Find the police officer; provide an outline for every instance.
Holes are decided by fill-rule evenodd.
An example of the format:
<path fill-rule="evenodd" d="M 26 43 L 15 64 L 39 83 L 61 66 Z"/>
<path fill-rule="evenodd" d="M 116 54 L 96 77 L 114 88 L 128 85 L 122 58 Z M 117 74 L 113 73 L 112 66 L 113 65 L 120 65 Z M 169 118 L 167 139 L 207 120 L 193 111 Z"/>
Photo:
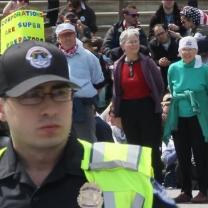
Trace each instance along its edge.
<path fill-rule="evenodd" d="M 32 41 L 27 41 L 9 48 L 1 57 L 0 62 L 0 112 L 2 120 L 7 121 L 10 129 L 11 138 L 6 147 L 0 149 L 0 208 L 9 208 L 13 207 L 20 208 L 29 208 L 34 207 L 43 208 L 47 207 L 54 208 L 60 207 L 64 208 L 87 207 L 104 207 L 127 208 L 134 207 L 141 208 L 162 207 L 161 203 L 153 197 L 153 186 L 151 182 L 151 149 L 146 147 L 106 143 L 94 143 L 93 145 L 85 141 L 75 139 L 70 136 L 72 109 L 72 89 L 79 87 L 72 83 L 69 78 L 66 58 L 59 49 L 48 43 Z M 168 207 L 174 207 L 174 204 L 169 203 Z"/>

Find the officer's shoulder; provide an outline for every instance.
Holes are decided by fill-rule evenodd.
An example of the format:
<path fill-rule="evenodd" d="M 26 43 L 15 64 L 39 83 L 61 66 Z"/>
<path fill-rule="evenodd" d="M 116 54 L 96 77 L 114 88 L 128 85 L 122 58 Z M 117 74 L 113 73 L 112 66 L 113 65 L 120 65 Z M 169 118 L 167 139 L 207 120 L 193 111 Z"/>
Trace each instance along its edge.
<path fill-rule="evenodd" d="M 0 151 L 6 147 L 7 147 L 8 144 L 10 139 L 8 136 L 0 136 Z"/>

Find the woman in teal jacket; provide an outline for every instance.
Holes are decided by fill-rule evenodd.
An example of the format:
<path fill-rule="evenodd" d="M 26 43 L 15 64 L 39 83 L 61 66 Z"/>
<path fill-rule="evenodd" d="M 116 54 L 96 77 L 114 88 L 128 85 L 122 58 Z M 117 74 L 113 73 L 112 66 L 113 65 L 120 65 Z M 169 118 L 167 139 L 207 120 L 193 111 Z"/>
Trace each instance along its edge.
<path fill-rule="evenodd" d="M 196 40 L 194 37 L 188 36 L 181 39 L 179 45 L 179 53 L 182 59 L 169 67 L 168 74 L 168 84 L 173 98 L 171 104 L 167 120 L 165 125 L 164 138 L 166 138 L 171 132 L 175 131 L 174 138 L 174 142 L 178 158 L 182 173 L 182 190 L 178 197 L 175 198 L 176 202 L 181 203 L 185 202 L 202 203 L 208 202 L 207 192 L 207 176 L 208 158 L 207 154 L 208 150 L 208 112 L 207 108 L 208 102 L 208 67 L 202 64 L 201 57 L 197 55 L 198 48 Z M 191 171 L 191 159 L 192 151 L 196 162 L 198 175 L 199 193 L 192 199 Z"/>

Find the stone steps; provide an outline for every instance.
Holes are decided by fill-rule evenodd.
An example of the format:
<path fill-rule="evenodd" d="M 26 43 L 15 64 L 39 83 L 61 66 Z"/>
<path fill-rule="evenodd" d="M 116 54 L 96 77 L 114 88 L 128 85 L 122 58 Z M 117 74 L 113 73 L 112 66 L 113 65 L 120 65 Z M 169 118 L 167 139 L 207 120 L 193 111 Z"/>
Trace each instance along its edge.
<path fill-rule="evenodd" d="M 105 33 L 109 27 L 119 20 L 119 15 L 119 0 L 88 0 L 87 2 L 90 7 L 95 11 L 97 19 L 98 31 L 98 35 L 104 36 Z M 139 11 L 140 15 L 139 21 L 140 21 L 142 26 L 146 32 L 148 31 L 148 27 L 149 21 L 151 17 L 159 6 L 161 2 L 160 0 L 132 0 L 127 2 L 133 2 L 137 7 Z M 47 0 L 31 0 L 30 4 L 32 8 L 38 8 L 39 10 L 46 11 L 47 9 Z M 208 0 L 199 0 L 199 8 L 204 9 L 202 10 L 208 9 Z M 0 13 L 2 13 L 2 11 L 8 0 L 0 0 Z M 180 7 L 186 5 L 187 0 L 179 0 L 181 1 L 177 1 Z M 60 5 L 61 7 L 65 5 L 66 5 L 66 0 L 60 0 Z M 124 4 L 128 0 L 123 0 Z"/>
<path fill-rule="evenodd" d="M 109 12 L 118 11 L 119 5 L 119 1 L 117 0 L 88 0 L 88 5 L 89 3 L 90 7 L 94 9 L 94 11 L 98 12 L 107 11 Z M 139 11 L 155 11 L 159 6 L 161 2 L 160 0 L 130 0 L 132 1 L 128 1 L 134 3 L 137 7 Z M 198 3 L 199 1 L 198 5 L 200 9 L 208 9 L 208 1 L 206 0 L 199 0 Z M 177 2 L 180 8 L 186 5 L 187 1 L 188 0 L 181 0 Z M 126 1 L 128 0 L 123 0 L 124 2 L 128 2 Z"/>
<path fill-rule="evenodd" d="M 110 12 L 114 12 L 118 11 L 119 7 L 119 0 L 88 0 L 88 5 L 96 12 L 106 12 L 104 11 Z M 154 11 L 157 9 L 161 2 L 160 0 L 146 0 L 148 1 L 142 0 L 134 0 L 132 1 L 128 1 L 133 3 L 138 7 L 139 11 Z M 30 3 L 31 1 L 30 5 L 32 5 L 32 7 L 41 9 L 42 10 L 46 10 L 47 8 L 47 0 L 31 0 Z M 206 0 L 199 0 L 199 8 L 204 9 L 208 9 L 208 1 Z M 0 14 L 8 1 L 8 0 L 1 0 L 0 3 Z M 181 7 L 185 5 L 186 5 L 187 0 L 181 0 L 177 2 L 179 5 Z M 66 0 L 60 0 L 60 6 L 62 6 L 66 4 Z M 128 2 L 126 1 L 128 0 L 123 0 L 123 2 Z"/>

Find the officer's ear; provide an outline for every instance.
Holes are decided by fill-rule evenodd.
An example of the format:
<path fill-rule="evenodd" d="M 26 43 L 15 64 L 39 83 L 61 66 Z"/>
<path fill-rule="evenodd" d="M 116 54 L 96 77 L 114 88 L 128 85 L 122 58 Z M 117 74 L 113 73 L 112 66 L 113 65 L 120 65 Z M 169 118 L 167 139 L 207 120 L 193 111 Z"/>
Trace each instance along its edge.
<path fill-rule="evenodd" d="M 5 100 L 2 98 L 0 98 L 0 121 L 4 121 L 5 123 L 6 119 L 5 112 L 4 108 Z"/>

